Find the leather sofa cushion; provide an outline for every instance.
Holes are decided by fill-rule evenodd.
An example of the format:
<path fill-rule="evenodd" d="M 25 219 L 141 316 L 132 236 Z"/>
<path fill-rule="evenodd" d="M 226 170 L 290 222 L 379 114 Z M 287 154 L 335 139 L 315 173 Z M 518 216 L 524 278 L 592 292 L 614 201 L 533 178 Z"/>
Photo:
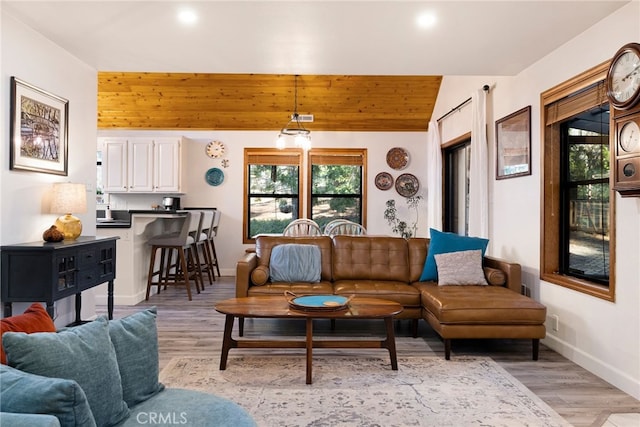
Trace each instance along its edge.
<path fill-rule="evenodd" d="M 333 280 L 368 280 L 409 282 L 408 247 L 406 240 L 402 238 L 392 237 L 354 236 L 338 235 L 333 238 L 334 253 L 333 266 Z"/>
<path fill-rule="evenodd" d="M 389 281 L 363 280 L 342 280 L 334 283 L 335 294 L 347 296 L 354 295 L 362 297 L 379 298 L 393 301 L 399 303 L 405 307 L 420 307 L 420 292 L 414 287 L 403 282 Z"/>
<path fill-rule="evenodd" d="M 269 279 L 270 275 L 270 271 L 268 266 L 263 265 L 258 265 L 251 273 L 251 280 L 254 286 L 261 286 L 267 283 Z"/>
<path fill-rule="evenodd" d="M 506 277 L 505 273 L 501 270 L 489 267 L 483 267 L 485 277 L 489 285 L 498 286 L 504 286 L 506 282 Z"/>
<path fill-rule="evenodd" d="M 418 282 L 423 270 L 428 251 L 429 239 L 425 238 L 411 238 L 407 240 L 409 252 L 410 283 Z"/>
<path fill-rule="evenodd" d="M 546 307 L 532 299 L 514 292 L 504 287 L 492 286 L 447 286 L 441 287 L 433 282 L 412 284 L 421 292 L 423 308 L 432 313 L 441 323 L 450 324 L 543 324 L 546 318 Z"/>
<path fill-rule="evenodd" d="M 300 296 L 307 295 L 329 295 L 334 293 L 332 282 L 322 281 L 317 283 L 301 282 L 290 283 L 284 282 L 275 282 L 277 283 L 268 282 L 262 286 L 251 286 L 248 290 L 248 296 L 275 295 L 282 295 L 284 298 L 284 292 L 288 291 Z"/>
<path fill-rule="evenodd" d="M 269 266 L 272 248 L 277 245 L 289 243 L 304 244 L 311 244 L 319 247 L 321 254 L 321 281 L 330 281 L 332 278 L 332 242 L 330 237 L 326 236 L 306 236 L 302 237 L 268 236 L 258 236 L 256 240 L 256 253 L 258 257 L 258 265 Z"/>

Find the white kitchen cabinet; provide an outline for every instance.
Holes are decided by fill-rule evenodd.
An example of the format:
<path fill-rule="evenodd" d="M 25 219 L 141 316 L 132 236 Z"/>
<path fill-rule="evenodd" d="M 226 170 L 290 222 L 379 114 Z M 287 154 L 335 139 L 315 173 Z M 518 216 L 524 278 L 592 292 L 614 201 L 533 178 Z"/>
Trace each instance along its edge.
<path fill-rule="evenodd" d="M 141 140 L 133 139 L 128 141 L 128 160 L 127 165 L 128 187 L 128 192 L 141 192 L 146 193 L 153 192 L 154 188 L 153 178 L 154 166 L 153 162 L 154 140 Z"/>
<path fill-rule="evenodd" d="M 155 192 L 181 192 L 181 172 L 182 168 L 181 155 L 181 141 L 173 140 L 156 140 L 154 144 L 154 172 L 153 179 Z"/>
<path fill-rule="evenodd" d="M 127 173 L 127 140 L 104 140 L 102 156 L 103 192 L 126 192 L 128 188 Z"/>
<path fill-rule="evenodd" d="M 104 193 L 152 193 L 156 192 L 167 193 L 179 193 L 183 191 L 181 184 L 182 161 L 181 152 L 181 140 L 170 138 L 108 138 L 103 141 L 103 171 Z"/>

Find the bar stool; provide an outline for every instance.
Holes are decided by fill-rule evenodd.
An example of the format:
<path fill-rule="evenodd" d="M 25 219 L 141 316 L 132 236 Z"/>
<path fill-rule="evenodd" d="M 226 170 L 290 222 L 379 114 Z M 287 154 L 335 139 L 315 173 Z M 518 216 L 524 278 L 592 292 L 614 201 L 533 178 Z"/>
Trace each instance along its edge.
<path fill-rule="evenodd" d="M 204 290 L 204 283 L 202 273 L 198 244 L 203 225 L 203 211 L 192 212 L 192 217 L 189 229 L 189 234 L 187 238 L 187 241 L 190 247 L 189 253 L 191 258 L 190 260 L 192 269 L 195 276 L 195 280 L 198 291 Z"/>
<path fill-rule="evenodd" d="M 212 230 L 215 217 L 215 210 L 202 210 L 202 223 L 201 232 L 196 243 L 198 250 L 202 255 L 201 270 L 204 274 L 205 271 L 211 286 L 215 280 L 215 274 L 213 270 L 214 266 L 213 260 L 213 256 L 209 241 Z"/>
<path fill-rule="evenodd" d="M 175 221 L 183 221 L 178 232 L 155 236 L 148 240 L 147 244 L 151 245 L 151 252 L 147 286 L 146 295 L 146 300 L 149 300 L 151 288 L 154 285 L 158 286 L 158 294 L 161 291 L 161 287 L 169 285 L 186 287 L 188 298 L 190 302 L 192 298 L 190 283 L 191 277 L 195 281 L 197 293 L 200 292 L 195 266 L 195 261 L 192 252 L 192 246 L 189 240 L 189 230 L 193 228 L 194 218 L 196 225 L 200 220 L 199 215 L 195 215 L 188 213 L 183 217 L 172 219 Z M 155 270 L 156 255 L 159 248 L 161 251 L 161 257 L 158 270 Z M 171 262 L 173 250 L 177 251 L 177 258 L 175 264 Z M 153 278 L 158 275 L 158 281 L 154 283 Z M 173 273 L 169 270 L 175 266 Z"/>
<path fill-rule="evenodd" d="M 215 209 L 214 213 L 214 217 L 212 225 L 209 235 L 208 243 L 209 242 L 212 255 L 212 265 L 214 266 L 219 277 L 221 276 L 218 262 L 215 244 L 215 236 L 216 238 L 221 216 L 221 211 Z"/>

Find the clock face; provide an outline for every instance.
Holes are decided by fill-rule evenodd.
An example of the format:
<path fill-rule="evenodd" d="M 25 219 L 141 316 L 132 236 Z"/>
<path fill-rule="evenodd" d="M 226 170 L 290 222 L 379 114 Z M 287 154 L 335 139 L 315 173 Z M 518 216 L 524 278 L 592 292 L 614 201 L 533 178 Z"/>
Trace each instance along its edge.
<path fill-rule="evenodd" d="M 218 158 L 224 155 L 225 153 L 225 147 L 223 143 L 219 141 L 213 141 L 208 143 L 205 150 L 207 155 L 212 158 Z"/>
<path fill-rule="evenodd" d="M 625 177 L 630 178 L 634 176 L 636 172 L 635 167 L 633 164 L 634 163 L 628 163 L 624 165 L 623 169 L 623 173 Z"/>
<path fill-rule="evenodd" d="M 619 133 L 619 145 L 621 149 L 625 152 L 629 153 L 637 151 L 640 147 L 640 128 L 635 121 L 629 121 L 623 125 Z"/>
<path fill-rule="evenodd" d="M 611 102 L 618 108 L 625 109 L 634 105 L 640 98 L 640 45 L 633 43 L 622 48 L 614 57 L 609 72 L 608 81 L 609 87 L 608 94 Z"/>

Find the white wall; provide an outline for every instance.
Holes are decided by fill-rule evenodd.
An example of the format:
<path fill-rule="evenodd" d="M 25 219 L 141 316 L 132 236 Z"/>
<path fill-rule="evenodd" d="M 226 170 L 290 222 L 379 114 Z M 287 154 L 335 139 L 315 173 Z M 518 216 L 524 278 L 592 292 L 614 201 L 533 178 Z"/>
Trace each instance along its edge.
<path fill-rule="evenodd" d="M 235 264 L 249 246 L 242 244 L 243 187 L 243 173 L 244 147 L 274 147 L 277 131 L 184 131 L 99 131 L 99 137 L 135 135 L 142 136 L 184 136 L 186 140 L 184 149 L 185 165 L 188 169 L 186 184 L 186 193 L 181 200 L 182 206 L 214 206 L 223 212 L 216 242 L 220 260 L 222 275 L 235 275 Z M 402 173 L 412 173 L 420 180 L 421 188 L 418 194 L 426 195 L 426 163 L 425 154 L 426 132 L 385 133 L 363 132 L 312 132 L 313 147 L 368 148 L 367 181 L 367 228 L 370 234 L 391 234 L 391 229 L 383 217 L 386 201 L 392 198 L 396 200 L 400 217 L 410 223 L 414 221 L 414 212 L 408 212 L 404 199 L 393 189 L 382 191 L 375 187 L 374 180 L 377 173 L 387 170 L 395 179 Z M 152 204 L 160 204 L 163 195 L 114 195 L 110 199 L 112 209 L 149 209 Z M 386 152 L 393 147 L 404 147 L 410 154 L 410 162 L 404 170 L 398 171 L 391 169 L 386 163 Z M 213 139 L 222 141 L 227 148 L 227 154 L 223 157 L 229 160 L 229 168 L 222 168 L 220 159 L 211 159 L 205 155 L 205 145 Z M 225 174 L 224 183 L 215 188 L 205 182 L 205 172 L 212 167 L 221 168 Z M 418 219 L 418 236 L 426 236 L 426 201 L 420 204 L 422 210 Z"/>
<path fill-rule="evenodd" d="M 95 146 L 97 122 L 97 102 L 96 98 L 97 72 L 42 36 L 9 16 L 2 10 L 1 45 L 1 71 L 0 92 L 1 102 L 0 165 L 0 243 L 4 245 L 42 240 L 42 234 L 55 220 L 58 215 L 48 213 L 44 202 L 45 196 L 54 182 L 75 182 L 91 184 L 91 196 L 95 187 Z M 68 177 L 34 172 L 9 170 L 10 76 L 15 76 L 46 91 L 69 100 L 69 158 Z M 75 319 L 73 297 L 56 303 L 56 326 L 62 326 Z M 95 235 L 95 197 L 88 197 L 88 212 L 79 216 L 83 223 L 83 235 Z M 83 319 L 95 315 L 95 304 L 90 291 L 83 294 Z M 13 313 L 20 314 L 28 304 L 14 304 Z"/>
<path fill-rule="evenodd" d="M 618 48 L 631 41 L 640 41 L 640 3 L 635 0 L 514 77 L 444 77 L 433 117 L 439 117 L 487 83 L 493 86 L 487 102 L 490 185 L 490 251 L 492 255 L 513 260 L 523 265 L 523 281 L 533 290 L 533 296 L 547 306 L 549 315 L 558 315 L 560 320 L 559 332 L 548 329 L 544 343 L 573 361 L 632 395 L 640 400 L 640 238 L 640 198 L 617 198 L 616 224 L 616 302 L 612 303 L 555 285 L 540 280 L 540 166 L 540 93 L 611 58 Z M 532 106 L 532 176 L 495 181 L 495 121 L 528 105 Z M 450 116 L 442 122 L 442 137 L 445 142 L 470 130 L 469 107 L 458 113 Z"/>

